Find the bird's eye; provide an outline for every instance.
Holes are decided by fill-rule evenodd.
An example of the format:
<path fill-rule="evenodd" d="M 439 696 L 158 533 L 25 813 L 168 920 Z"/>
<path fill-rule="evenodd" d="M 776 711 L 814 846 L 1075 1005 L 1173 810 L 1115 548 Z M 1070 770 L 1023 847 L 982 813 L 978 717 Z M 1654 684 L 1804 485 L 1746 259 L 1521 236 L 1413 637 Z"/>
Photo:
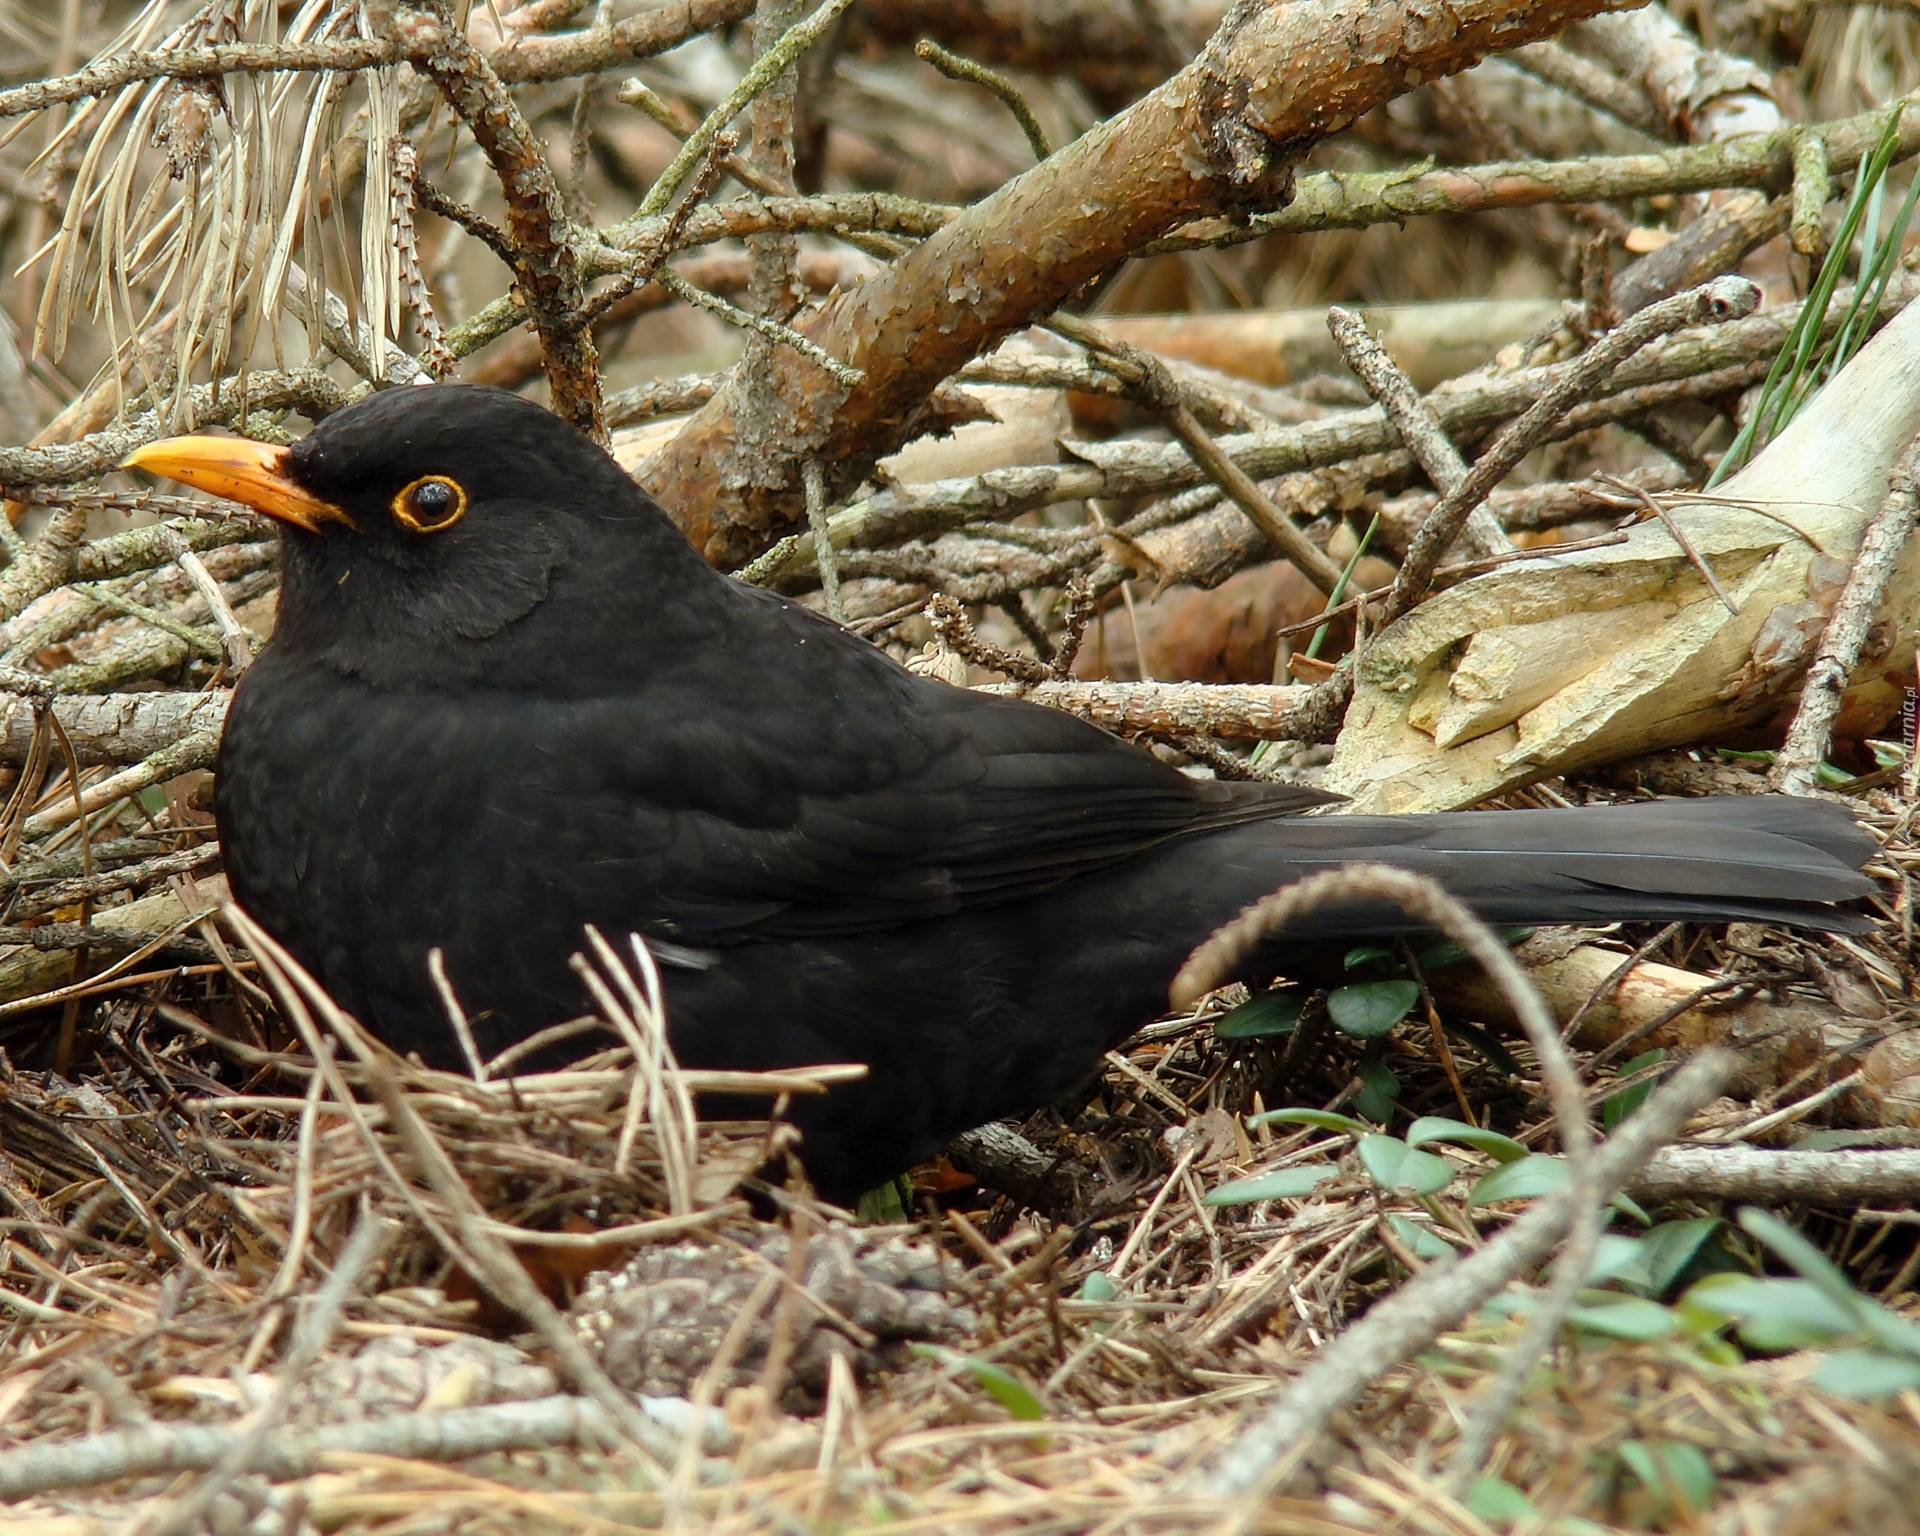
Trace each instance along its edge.
<path fill-rule="evenodd" d="M 413 481 L 395 496 L 391 505 L 393 515 L 403 526 L 420 533 L 438 532 L 457 522 L 467 509 L 468 499 L 464 489 L 455 481 L 444 476 L 430 475 Z"/>

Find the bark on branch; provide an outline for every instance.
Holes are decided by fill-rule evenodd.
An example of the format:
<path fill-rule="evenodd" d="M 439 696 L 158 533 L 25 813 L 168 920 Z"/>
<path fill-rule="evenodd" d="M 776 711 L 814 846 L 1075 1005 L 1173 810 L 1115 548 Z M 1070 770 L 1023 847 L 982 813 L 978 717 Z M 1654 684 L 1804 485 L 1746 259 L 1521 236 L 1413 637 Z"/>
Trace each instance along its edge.
<path fill-rule="evenodd" d="M 1238 5 L 1194 62 L 1142 100 L 953 220 L 883 274 L 831 303 L 805 327 L 810 339 L 866 376 L 850 390 L 785 349 L 771 360 L 786 413 L 781 456 L 736 451 L 737 438 L 767 443 L 769 433 L 745 431 L 737 389 L 719 395 L 647 465 L 643 478 L 700 549 L 724 568 L 736 565 L 800 515 L 800 464 L 815 455 L 854 477 L 907 436 L 916 410 L 940 381 L 1014 330 L 1051 311 L 1127 254 L 1199 217 L 1251 215 L 1283 203 L 1290 194 L 1293 162 L 1305 148 L 1418 80 L 1467 68 L 1487 52 L 1549 36 L 1568 23 L 1615 7 L 1606 0 L 1476 0 L 1443 9 L 1415 0 L 1389 4 L 1328 0 L 1323 4 Z"/>

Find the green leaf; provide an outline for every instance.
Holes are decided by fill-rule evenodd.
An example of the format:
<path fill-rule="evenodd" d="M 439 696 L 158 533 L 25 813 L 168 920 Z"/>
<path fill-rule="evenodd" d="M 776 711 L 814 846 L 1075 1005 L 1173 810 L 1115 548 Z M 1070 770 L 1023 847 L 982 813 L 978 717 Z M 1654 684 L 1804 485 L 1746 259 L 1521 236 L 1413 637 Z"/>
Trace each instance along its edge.
<path fill-rule="evenodd" d="M 1743 1230 L 1766 1246 L 1807 1281 L 1820 1289 L 1838 1310 L 1848 1315 L 1856 1328 L 1864 1325 L 1861 1300 L 1844 1274 L 1798 1231 L 1768 1212 L 1750 1206 L 1740 1212 L 1738 1220 Z"/>
<path fill-rule="evenodd" d="M 907 1207 L 901 1189 L 902 1180 L 895 1178 L 863 1193 L 856 1202 L 855 1213 L 857 1223 L 863 1225 L 893 1225 L 908 1221 Z"/>
<path fill-rule="evenodd" d="M 1506 1200 L 1535 1198 L 1558 1191 L 1570 1180 L 1570 1169 L 1563 1159 L 1546 1154 L 1530 1153 L 1522 1157 L 1502 1164 L 1477 1180 L 1469 1195 L 1469 1206 L 1477 1206 Z"/>
<path fill-rule="evenodd" d="M 1689 1516 L 1703 1512 L 1712 1502 L 1716 1480 L 1710 1464 L 1699 1448 L 1684 1442 L 1660 1442 L 1624 1441 L 1619 1447 L 1620 1458 L 1641 1484 L 1660 1499 L 1662 1505 Z"/>
<path fill-rule="evenodd" d="M 1044 1407 L 1031 1389 L 999 1365 L 938 1346 L 915 1343 L 912 1347 L 914 1353 L 939 1360 L 946 1365 L 963 1367 L 972 1375 L 976 1383 L 1005 1408 L 1014 1419 L 1025 1421 L 1042 1420 L 1045 1416 Z"/>
<path fill-rule="evenodd" d="M 1658 1296 L 1668 1292 L 1699 1254 L 1702 1246 L 1726 1227 L 1725 1221 L 1717 1216 L 1665 1222 L 1654 1227 L 1641 1239 L 1650 1295 Z"/>
<path fill-rule="evenodd" d="M 1355 570 L 1379 527 L 1381 513 L 1376 509 L 1365 530 L 1360 536 L 1353 551 L 1344 564 L 1335 583 L 1326 597 L 1322 610 L 1323 614 L 1340 604 Z M 1331 630 L 1331 624 L 1324 622 L 1316 627 L 1307 645 L 1305 653 L 1308 658 L 1317 658 Z"/>
<path fill-rule="evenodd" d="M 1249 1118 L 1247 1124 L 1251 1127 L 1263 1124 L 1299 1124 L 1326 1130 L 1343 1132 L 1357 1136 L 1368 1132 L 1371 1128 L 1363 1121 L 1330 1111 L 1296 1107 L 1271 1110 Z"/>
<path fill-rule="evenodd" d="M 1329 993 L 1327 1001 L 1329 1015 L 1336 1027 L 1352 1038 L 1367 1039 L 1385 1035 L 1408 1014 L 1420 997 L 1418 985 L 1408 979 L 1390 979 L 1342 986 Z"/>
<path fill-rule="evenodd" d="M 1608 1233 L 1601 1237 L 1585 1281 L 1589 1287 L 1616 1282 L 1635 1294 L 1644 1295 L 1652 1288 L 1647 1266 L 1647 1251 L 1642 1238 Z"/>
<path fill-rule="evenodd" d="M 1614 1209 L 1623 1213 L 1643 1227 L 1650 1227 L 1654 1224 L 1651 1215 L 1641 1206 L 1630 1197 L 1622 1193 L 1612 1196 L 1608 1203 Z"/>
<path fill-rule="evenodd" d="M 164 791 L 158 785 L 151 785 L 136 792 L 135 798 L 149 816 L 156 816 L 166 808 L 166 799 Z"/>
<path fill-rule="evenodd" d="M 1870 739 L 1866 744 L 1874 758 L 1877 768 L 1882 770 L 1900 766 L 1905 760 L 1905 750 L 1896 743 Z"/>
<path fill-rule="evenodd" d="M 1079 1295 L 1079 1300 L 1093 1302 L 1110 1302 L 1120 1294 L 1110 1274 L 1103 1270 L 1096 1270 L 1085 1276 Z"/>
<path fill-rule="evenodd" d="M 1233 1009 L 1216 1021 L 1213 1027 L 1214 1038 L 1225 1040 L 1263 1038 L 1290 1035 L 1297 1026 L 1305 999 L 1304 992 L 1291 989 L 1270 991 Z"/>
<path fill-rule="evenodd" d="M 1351 1102 L 1359 1112 L 1375 1123 L 1384 1124 L 1390 1119 L 1402 1083 L 1382 1059 L 1371 1057 L 1358 1064 L 1356 1072 L 1361 1084 Z"/>
<path fill-rule="evenodd" d="M 1378 1185 L 1389 1191 L 1406 1191 L 1417 1196 L 1434 1194 L 1446 1188 L 1458 1170 L 1449 1159 L 1411 1148 L 1397 1137 L 1369 1133 L 1358 1141 L 1358 1153 L 1362 1165 Z"/>
<path fill-rule="evenodd" d="M 1467 1509 L 1480 1520 L 1502 1527 L 1509 1527 L 1523 1520 L 1536 1520 L 1540 1517 L 1537 1508 L 1521 1489 L 1499 1478 L 1482 1475 L 1474 1480 L 1464 1500 Z"/>
<path fill-rule="evenodd" d="M 1864 1400 L 1881 1399 L 1903 1390 L 1920 1390 L 1920 1360 L 1865 1350 L 1838 1350 L 1825 1357 L 1812 1379 L 1813 1385 L 1835 1395 Z"/>
<path fill-rule="evenodd" d="M 1531 1153 L 1526 1156 L 1501 1165 L 1481 1177 L 1470 1192 L 1468 1205 L 1477 1206 L 1504 1200 L 1534 1198 L 1557 1191 L 1569 1181 L 1572 1172 L 1563 1158 L 1546 1154 Z M 1651 1217 L 1627 1195 L 1617 1193 L 1608 1203 L 1644 1226 L 1651 1226 Z"/>
<path fill-rule="evenodd" d="M 1423 972 L 1433 972 L 1461 962 L 1468 958 L 1468 951 L 1451 941 L 1442 940 L 1424 946 L 1415 952 L 1415 961 Z"/>
<path fill-rule="evenodd" d="M 1568 1323 L 1589 1332 L 1629 1341 L 1643 1342 L 1667 1336 L 1681 1328 L 1681 1319 L 1669 1308 L 1646 1298 L 1631 1296 L 1615 1296 L 1602 1303 L 1577 1306 L 1569 1310 Z"/>
<path fill-rule="evenodd" d="M 1829 761 L 1823 759 L 1816 767 L 1814 776 L 1817 784 L 1827 788 L 1834 788 L 1851 782 L 1855 775 Z"/>
<path fill-rule="evenodd" d="M 1520 1076 L 1521 1070 L 1519 1062 L 1498 1038 L 1479 1026 L 1460 1021 L 1443 1018 L 1443 1029 L 1448 1036 L 1469 1046 L 1489 1064 L 1508 1077 Z"/>
<path fill-rule="evenodd" d="M 1722 762 L 1730 764 L 1746 763 L 1759 767 L 1771 767 L 1775 758 L 1775 753 L 1767 750 L 1745 751 L 1722 747 L 1715 750 Z"/>
<path fill-rule="evenodd" d="M 1366 945 L 1355 947 L 1346 952 L 1343 961 L 1344 968 L 1353 969 L 1363 965 L 1392 961 L 1394 957 L 1392 950 L 1379 946 Z"/>
<path fill-rule="evenodd" d="M 1434 1141 L 1456 1143 L 1480 1152 L 1500 1163 L 1507 1163 L 1528 1156 L 1528 1149 L 1520 1142 L 1501 1133 L 1441 1116 L 1424 1116 L 1414 1121 L 1404 1135 L 1409 1146 L 1421 1146 Z"/>
<path fill-rule="evenodd" d="M 1423 971 L 1433 971 L 1457 964 L 1469 958 L 1467 950 L 1450 940 L 1436 940 L 1415 951 L 1415 961 Z M 1504 944 L 1510 948 L 1532 937 L 1535 931 L 1532 927 L 1508 927 L 1495 930 L 1496 934 Z"/>
<path fill-rule="evenodd" d="M 1400 1214 L 1394 1213 L 1387 1216 L 1388 1224 L 1402 1243 L 1418 1258 L 1432 1260 L 1452 1257 L 1454 1248 L 1430 1229 Z"/>
<path fill-rule="evenodd" d="M 1473 1316 L 1477 1326 L 1485 1326 L 1524 1315 L 1534 1304 L 1537 1294 L 1516 1284 L 1490 1297 Z"/>
<path fill-rule="evenodd" d="M 1602 1119 L 1605 1127 L 1609 1132 L 1641 1106 L 1656 1085 L 1651 1079 L 1608 1097 L 1602 1104 Z M 1667 1055 L 1664 1049 L 1657 1048 L 1636 1056 L 1619 1067 L 1614 1074 L 1617 1079 L 1624 1080 L 1665 1060 Z"/>
<path fill-rule="evenodd" d="M 1683 1301 L 1688 1308 L 1736 1319 L 1741 1339 L 1755 1350 L 1771 1353 L 1818 1347 L 1859 1332 L 1860 1320 L 1855 1310 L 1839 1307 L 1823 1289 L 1806 1280 L 1766 1279 L 1731 1274 L 1710 1277 L 1690 1287 Z"/>
<path fill-rule="evenodd" d="M 1862 1303 L 1868 1330 L 1881 1347 L 1920 1361 L 1920 1325 L 1870 1300 L 1863 1299 Z"/>
<path fill-rule="evenodd" d="M 1797 1230 L 1768 1213 L 1753 1207 L 1740 1212 L 1739 1224 L 1818 1289 L 1836 1311 L 1850 1317 L 1852 1329 L 1868 1331 L 1884 1348 L 1920 1360 L 1920 1326 L 1861 1296 L 1854 1289 L 1847 1277 Z"/>
<path fill-rule="evenodd" d="M 1302 1198 L 1337 1170 L 1324 1166 L 1301 1166 L 1280 1169 L 1232 1181 L 1207 1192 L 1202 1198 L 1202 1203 L 1209 1206 L 1231 1206 L 1278 1198 Z"/>

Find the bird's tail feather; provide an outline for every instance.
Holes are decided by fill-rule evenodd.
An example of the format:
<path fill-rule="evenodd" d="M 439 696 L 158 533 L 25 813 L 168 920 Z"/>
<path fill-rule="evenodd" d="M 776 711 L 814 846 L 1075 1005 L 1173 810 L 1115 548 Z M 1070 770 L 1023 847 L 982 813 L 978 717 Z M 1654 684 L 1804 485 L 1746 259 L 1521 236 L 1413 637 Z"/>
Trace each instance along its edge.
<path fill-rule="evenodd" d="M 1772 921 L 1831 931 L 1861 931 L 1869 920 L 1851 905 L 1875 890 L 1859 867 L 1877 851 L 1877 840 L 1839 804 L 1784 796 L 1742 796 L 1573 809 L 1394 816 L 1313 816 L 1271 823 L 1261 829 L 1264 852 L 1278 856 L 1277 885 L 1322 869 L 1363 862 L 1387 863 L 1429 875 L 1495 924 L 1604 923 L 1626 920 Z M 1415 925 L 1379 901 L 1328 903 L 1288 927 L 1286 940 L 1309 941 L 1407 930 Z"/>

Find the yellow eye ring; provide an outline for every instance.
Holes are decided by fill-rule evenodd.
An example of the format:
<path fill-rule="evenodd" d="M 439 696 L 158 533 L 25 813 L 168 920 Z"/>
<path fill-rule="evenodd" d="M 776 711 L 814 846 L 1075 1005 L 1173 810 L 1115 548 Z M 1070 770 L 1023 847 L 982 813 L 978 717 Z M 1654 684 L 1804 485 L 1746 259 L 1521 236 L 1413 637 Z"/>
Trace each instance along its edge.
<path fill-rule="evenodd" d="M 403 526 L 417 533 L 435 533 L 450 527 L 463 516 L 468 506 L 468 498 L 463 488 L 451 478 L 440 475 L 428 475 L 416 479 L 396 494 L 391 503 L 392 516 Z"/>

